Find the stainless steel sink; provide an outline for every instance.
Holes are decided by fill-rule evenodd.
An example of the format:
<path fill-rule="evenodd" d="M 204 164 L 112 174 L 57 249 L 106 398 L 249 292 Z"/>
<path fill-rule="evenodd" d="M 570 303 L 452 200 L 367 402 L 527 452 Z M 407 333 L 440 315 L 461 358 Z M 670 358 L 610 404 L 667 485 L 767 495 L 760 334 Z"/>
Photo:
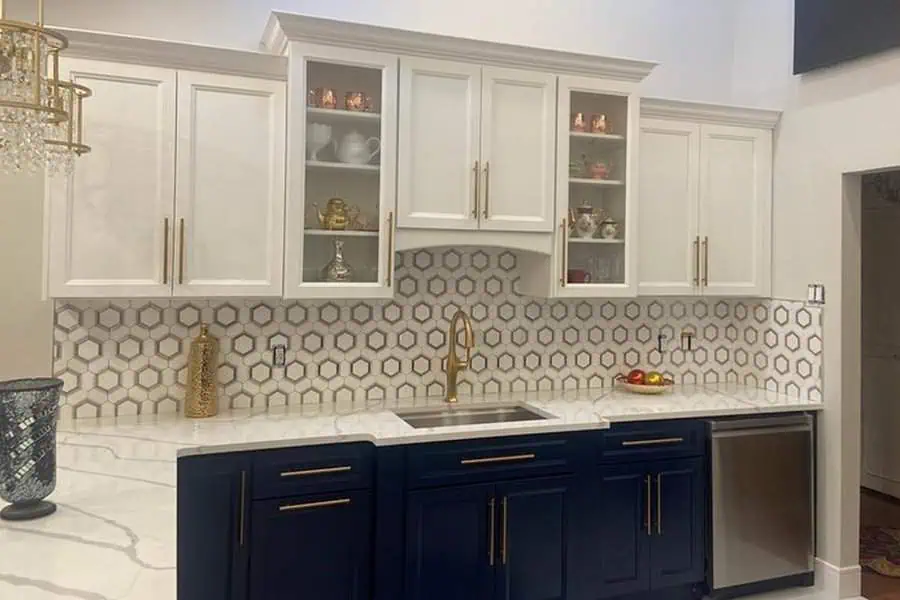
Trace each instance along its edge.
<path fill-rule="evenodd" d="M 529 408 L 519 405 L 510 406 L 474 407 L 452 407 L 433 410 L 395 411 L 396 415 L 415 428 L 427 428 L 510 422 L 545 420 L 547 417 Z"/>

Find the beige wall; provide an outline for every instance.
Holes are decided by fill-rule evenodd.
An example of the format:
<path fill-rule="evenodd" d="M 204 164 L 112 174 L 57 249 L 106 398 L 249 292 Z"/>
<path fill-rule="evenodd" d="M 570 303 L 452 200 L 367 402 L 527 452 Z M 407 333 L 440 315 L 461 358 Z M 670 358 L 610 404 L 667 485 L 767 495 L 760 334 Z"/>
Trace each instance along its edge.
<path fill-rule="evenodd" d="M 48 376 L 51 370 L 52 326 L 51 302 L 41 300 L 42 287 L 43 211 L 43 176 L 11 175 L 0 174 L 0 380 L 28 376 Z"/>

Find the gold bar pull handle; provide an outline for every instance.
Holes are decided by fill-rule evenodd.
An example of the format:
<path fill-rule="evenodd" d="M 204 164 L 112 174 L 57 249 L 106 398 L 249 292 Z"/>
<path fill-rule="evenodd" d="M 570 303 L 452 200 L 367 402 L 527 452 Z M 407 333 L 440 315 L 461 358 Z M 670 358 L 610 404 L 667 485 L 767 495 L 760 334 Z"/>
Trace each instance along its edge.
<path fill-rule="evenodd" d="M 341 498 L 339 499 L 303 503 L 295 504 L 283 505 L 279 507 L 279 512 L 287 512 L 320 508 L 333 507 L 351 504 L 350 498 Z"/>
<path fill-rule="evenodd" d="M 163 284 L 168 284 L 169 254 L 169 220 L 167 216 L 164 220 L 164 230 L 163 265 Z"/>
<path fill-rule="evenodd" d="M 693 243 L 694 261 L 694 274 L 693 283 L 695 287 L 700 287 L 700 237 L 697 235 Z"/>
<path fill-rule="evenodd" d="M 472 212 L 472 217 L 477 219 L 479 214 L 480 182 L 480 162 L 476 160 L 473 167 L 474 181 L 474 204 Z"/>
<path fill-rule="evenodd" d="M 563 218 L 560 225 L 561 245 L 561 264 L 560 283 L 561 287 L 565 287 L 567 279 L 566 257 L 567 249 L 567 219 Z"/>
<path fill-rule="evenodd" d="M 495 530 L 496 524 L 495 525 L 496 515 L 496 501 L 494 497 L 491 497 L 488 504 L 489 516 L 489 566 L 494 566 L 495 562 L 495 544 L 496 534 Z"/>
<path fill-rule="evenodd" d="M 467 459 L 463 459 L 459 462 L 463 465 L 474 465 L 524 461 L 536 459 L 535 453 L 525 453 L 527 454 L 509 455 L 483 458 Z"/>
<path fill-rule="evenodd" d="M 283 478 L 292 477 L 296 477 L 320 475 L 347 472 L 351 471 L 353 467 L 349 466 L 343 466 L 329 467 L 281 472 L 279 476 Z"/>
<path fill-rule="evenodd" d="M 657 506 L 657 514 L 656 529 L 658 535 L 662 535 L 662 499 L 661 474 L 656 474 L 656 480 L 657 496 L 656 500 Z"/>
<path fill-rule="evenodd" d="M 489 217 L 489 208 L 490 186 L 490 162 L 486 160 L 484 168 L 484 187 L 485 191 L 483 217 L 488 220 Z"/>
<path fill-rule="evenodd" d="M 651 476 L 646 474 L 645 479 L 645 527 L 647 536 L 652 535 L 651 524 L 652 517 L 651 486 Z"/>
<path fill-rule="evenodd" d="M 502 511 L 501 524 L 502 529 L 501 552 L 501 561 L 503 565 L 507 565 L 509 552 L 508 543 L 508 498 L 504 496 L 501 507 Z"/>
<path fill-rule="evenodd" d="M 241 471 L 240 489 L 239 508 L 239 546 L 243 548 L 245 541 L 245 514 L 246 492 L 246 471 Z"/>
<path fill-rule="evenodd" d="M 709 276 L 709 238 L 705 236 L 703 242 L 703 253 L 704 257 L 703 262 L 703 277 L 702 282 L 704 287 L 708 286 Z"/>
<path fill-rule="evenodd" d="M 393 212 L 391 211 L 388 216 L 387 222 L 388 238 L 388 246 L 387 269 L 385 284 L 386 286 L 390 286 L 392 281 L 393 275 L 394 243 L 394 233 Z"/>
<path fill-rule="evenodd" d="M 625 447 L 648 446 L 675 444 L 684 442 L 684 438 L 680 437 L 672 437 L 668 438 L 660 438 L 641 440 L 627 440 L 622 442 L 621 446 Z"/>
<path fill-rule="evenodd" d="M 179 227 L 179 279 L 178 284 L 184 284 L 185 254 L 185 219 L 181 217 Z"/>

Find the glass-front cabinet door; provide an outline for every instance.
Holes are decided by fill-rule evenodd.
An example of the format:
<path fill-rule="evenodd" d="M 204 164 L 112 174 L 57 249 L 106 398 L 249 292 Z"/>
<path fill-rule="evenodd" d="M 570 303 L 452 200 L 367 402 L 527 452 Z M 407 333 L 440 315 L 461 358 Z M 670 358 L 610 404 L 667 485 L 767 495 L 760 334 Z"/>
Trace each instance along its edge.
<path fill-rule="evenodd" d="M 639 101 L 630 84 L 571 77 L 559 77 L 558 122 L 557 221 L 557 258 L 556 265 L 557 295 L 565 297 L 601 297 L 634 296 L 636 292 L 635 220 L 636 178 L 632 173 L 637 164 L 637 142 L 639 127 Z"/>
<path fill-rule="evenodd" d="M 394 260 L 397 60 L 395 56 L 337 48 L 292 43 L 290 47 L 289 98 L 288 201 L 285 271 L 285 296 L 297 298 L 376 298 L 392 296 Z"/>

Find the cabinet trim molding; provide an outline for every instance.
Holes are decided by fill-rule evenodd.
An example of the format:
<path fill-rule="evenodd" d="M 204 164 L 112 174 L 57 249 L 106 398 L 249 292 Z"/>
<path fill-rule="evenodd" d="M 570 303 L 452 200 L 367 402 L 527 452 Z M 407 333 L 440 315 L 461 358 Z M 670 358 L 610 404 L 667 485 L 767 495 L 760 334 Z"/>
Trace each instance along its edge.
<path fill-rule="evenodd" d="M 139 37 L 63 28 L 54 28 L 69 39 L 69 47 L 65 53 L 66 57 L 102 60 L 140 65 L 199 71 L 266 79 L 287 80 L 287 58 L 266 53 L 223 48 Z"/>
<path fill-rule="evenodd" d="M 333 46 L 341 46 L 384 53 L 450 60 L 461 60 L 482 64 L 551 72 L 561 74 L 586 75 L 594 78 L 638 82 L 644 79 L 658 63 L 649 61 L 606 57 L 452 37 L 356 23 L 345 22 L 277 11 L 272 11 L 262 38 L 261 46 L 275 54 L 284 55 L 291 40 Z"/>
<path fill-rule="evenodd" d="M 782 114 L 780 110 L 712 104 L 713 103 L 691 102 L 658 98 L 649 98 L 643 97 L 641 101 L 641 117 L 646 118 L 653 118 L 677 120 L 683 120 L 698 123 L 707 123 L 771 129 L 775 128 Z"/>

